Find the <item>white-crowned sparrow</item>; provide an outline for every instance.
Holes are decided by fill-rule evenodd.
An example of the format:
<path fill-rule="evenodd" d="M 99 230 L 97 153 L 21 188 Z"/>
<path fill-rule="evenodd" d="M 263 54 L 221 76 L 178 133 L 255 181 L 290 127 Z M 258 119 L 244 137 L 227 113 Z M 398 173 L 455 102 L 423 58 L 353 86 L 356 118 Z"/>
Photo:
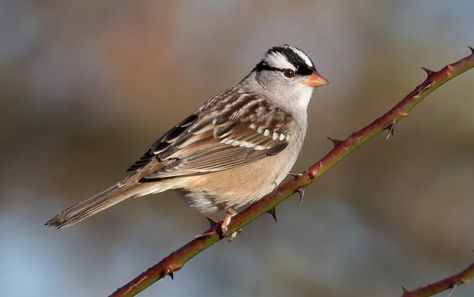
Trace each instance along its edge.
<path fill-rule="evenodd" d="M 184 193 L 187 204 L 203 213 L 224 209 L 231 213 L 237 208 L 257 200 L 273 190 L 286 176 L 299 155 L 307 129 L 307 107 L 314 88 L 327 84 L 326 79 L 319 74 L 310 58 L 302 51 L 295 47 L 286 44 L 269 49 L 264 57 L 248 75 L 235 86 L 210 99 L 189 116 L 158 139 L 143 156 L 128 169 L 131 174 L 113 186 L 98 194 L 63 211 L 50 220 L 45 224 L 61 228 L 74 224 L 109 207 L 126 199 L 171 190 L 177 190 Z"/>

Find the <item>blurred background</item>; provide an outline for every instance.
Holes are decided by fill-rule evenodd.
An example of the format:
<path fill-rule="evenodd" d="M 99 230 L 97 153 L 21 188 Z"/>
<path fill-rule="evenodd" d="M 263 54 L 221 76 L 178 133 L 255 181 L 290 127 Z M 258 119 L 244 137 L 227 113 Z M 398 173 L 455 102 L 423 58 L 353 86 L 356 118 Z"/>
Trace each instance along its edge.
<path fill-rule="evenodd" d="M 48 1 L 0 0 L 0 153 L 2 167 L 0 181 L 0 286 L 4 296 L 105 296 L 207 228 L 206 218 L 185 207 L 176 192 L 127 201 L 70 228 L 59 231 L 42 225 L 57 212 L 111 185 L 125 175 L 125 169 L 139 157 L 156 138 L 212 96 L 238 82 L 255 65 L 269 47 L 289 42 L 305 50 L 332 84 L 316 91 L 309 108 L 310 128 L 303 152 L 293 171 L 302 171 L 332 148 L 325 136 L 343 138 L 380 116 L 426 77 L 420 66 L 437 69 L 468 54 L 467 45 L 474 45 L 474 2 L 458 0 L 378 1 L 239 1 Z M 267 215 L 257 219 L 232 243 L 221 242 L 191 260 L 172 280 L 165 278 L 139 296 L 401 296 L 400 284 L 412 289 L 464 269 L 474 258 L 474 107 L 473 92 L 474 70 L 438 89 L 395 128 L 395 136 L 387 142 L 382 136 L 362 147 L 307 190 L 302 208 L 295 195 L 278 206 L 278 224 Z M 452 296 L 474 296 L 473 285 L 458 287 Z"/>

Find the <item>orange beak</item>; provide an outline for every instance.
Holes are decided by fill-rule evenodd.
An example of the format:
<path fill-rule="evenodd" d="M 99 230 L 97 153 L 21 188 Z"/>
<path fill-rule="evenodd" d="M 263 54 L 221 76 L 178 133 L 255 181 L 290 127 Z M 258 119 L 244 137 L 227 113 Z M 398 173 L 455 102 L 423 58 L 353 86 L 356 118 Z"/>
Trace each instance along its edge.
<path fill-rule="evenodd" d="M 317 72 L 315 71 L 305 79 L 302 83 L 308 86 L 313 87 L 319 87 L 325 85 L 329 83 L 327 79 L 326 79 L 321 75 Z"/>

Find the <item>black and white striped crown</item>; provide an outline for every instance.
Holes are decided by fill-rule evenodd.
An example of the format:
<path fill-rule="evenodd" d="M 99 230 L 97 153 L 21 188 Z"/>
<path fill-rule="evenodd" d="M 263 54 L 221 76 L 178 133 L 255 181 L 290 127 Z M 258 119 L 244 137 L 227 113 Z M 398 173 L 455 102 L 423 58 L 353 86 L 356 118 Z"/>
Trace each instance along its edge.
<path fill-rule="evenodd" d="M 256 69 L 257 71 L 264 70 L 276 70 L 281 71 L 285 69 L 290 69 L 295 70 L 298 75 L 308 75 L 312 73 L 316 70 L 314 65 L 311 59 L 301 50 L 293 46 L 286 44 L 285 45 L 272 47 L 268 50 L 259 64 L 257 64 Z"/>

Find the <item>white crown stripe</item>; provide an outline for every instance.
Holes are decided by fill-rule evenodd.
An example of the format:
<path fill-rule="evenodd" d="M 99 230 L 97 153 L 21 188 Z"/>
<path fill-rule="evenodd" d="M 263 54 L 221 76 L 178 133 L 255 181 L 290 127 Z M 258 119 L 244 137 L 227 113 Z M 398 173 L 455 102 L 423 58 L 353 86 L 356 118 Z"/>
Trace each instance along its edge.
<path fill-rule="evenodd" d="M 288 47 L 290 48 L 299 56 L 301 57 L 306 64 L 310 67 L 314 67 L 314 66 L 311 60 L 305 53 L 298 49 L 293 47 Z"/>
<path fill-rule="evenodd" d="M 288 60 L 284 55 L 278 52 L 273 52 L 268 54 L 267 54 L 264 59 L 264 60 L 269 66 L 280 69 L 291 69 L 296 70 L 295 66 L 291 63 Z"/>

